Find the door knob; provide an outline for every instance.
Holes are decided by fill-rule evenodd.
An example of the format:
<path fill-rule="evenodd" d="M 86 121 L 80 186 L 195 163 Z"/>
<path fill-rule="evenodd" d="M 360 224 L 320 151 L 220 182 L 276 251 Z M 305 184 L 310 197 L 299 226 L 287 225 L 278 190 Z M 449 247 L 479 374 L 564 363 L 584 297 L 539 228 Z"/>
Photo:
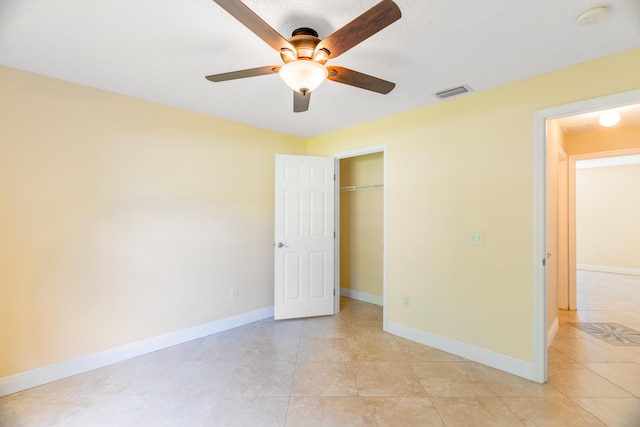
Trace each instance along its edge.
<path fill-rule="evenodd" d="M 278 248 L 286 247 L 287 246 L 282 243 L 282 242 L 278 242 L 277 245 Z"/>

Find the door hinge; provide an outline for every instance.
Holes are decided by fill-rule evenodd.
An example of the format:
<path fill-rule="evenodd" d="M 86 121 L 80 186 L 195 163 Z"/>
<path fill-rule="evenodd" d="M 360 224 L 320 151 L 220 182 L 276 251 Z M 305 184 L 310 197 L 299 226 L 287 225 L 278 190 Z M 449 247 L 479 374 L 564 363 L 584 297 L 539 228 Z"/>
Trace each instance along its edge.
<path fill-rule="evenodd" d="M 337 295 L 336 294 L 335 288 L 333 291 L 333 296 Z"/>
<path fill-rule="evenodd" d="M 336 236 L 336 232 L 334 230 L 333 235 L 334 240 Z"/>
<path fill-rule="evenodd" d="M 545 266 L 546 266 L 546 259 L 545 257 L 542 261 L 542 265 Z"/>

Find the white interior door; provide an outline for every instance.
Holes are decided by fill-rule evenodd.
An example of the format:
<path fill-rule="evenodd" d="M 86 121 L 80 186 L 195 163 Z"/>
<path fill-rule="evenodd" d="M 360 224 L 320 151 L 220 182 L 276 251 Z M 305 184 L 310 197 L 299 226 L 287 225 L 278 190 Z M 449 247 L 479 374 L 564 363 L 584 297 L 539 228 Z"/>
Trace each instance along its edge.
<path fill-rule="evenodd" d="M 274 311 L 274 319 L 281 319 L 329 315 L 334 314 L 335 222 L 334 212 L 335 200 L 335 159 L 326 157 L 283 155 L 276 155 L 275 200 Z"/>

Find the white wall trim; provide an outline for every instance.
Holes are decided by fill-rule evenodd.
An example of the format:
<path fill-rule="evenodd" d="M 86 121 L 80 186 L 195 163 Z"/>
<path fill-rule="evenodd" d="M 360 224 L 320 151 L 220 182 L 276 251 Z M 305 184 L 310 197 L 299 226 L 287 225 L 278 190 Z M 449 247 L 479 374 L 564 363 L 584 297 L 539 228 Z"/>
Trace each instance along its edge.
<path fill-rule="evenodd" d="M 533 302 L 534 338 L 534 371 L 533 380 L 542 383 L 547 381 L 547 318 L 548 301 L 546 275 L 546 267 L 541 263 L 546 259 L 547 247 L 546 199 L 546 121 L 551 113 L 545 110 L 534 112 L 533 143 L 533 226 L 533 278 L 534 298 Z"/>
<path fill-rule="evenodd" d="M 555 336 L 559 329 L 559 323 L 557 315 L 549 329 L 547 336 L 547 349 L 551 344 Z"/>
<path fill-rule="evenodd" d="M 268 318 L 273 317 L 274 307 L 270 306 L 250 312 L 155 337 L 74 359 L 5 377 L 0 379 L 0 397 L 75 375 L 159 350 L 257 321 Z"/>
<path fill-rule="evenodd" d="M 478 347 L 427 332 L 389 321 L 388 324 L 389 329 L 388 332 L 410 340 L 459 356 L 530 380 L 541 382 L 536 377 L 534 364 L 497 353 Z"/>
<path fill-rule="evenodd" d="M 586 264 L 577 264 L 577 269 L 580 270 L 600 272 L 620 274 L 633 275 L 640 276 L 640 269 L 629 268 L 612 266 L 596 265 Z"/>
<path fill-rule="evenodd" d="M 627 149 L 622 149 L 603 151 L 591 153 L 575 154 L 568 157 L 576 162 L 575 169 L 580 169 L 578 166 L 578 162 L 596 160 L 601 161 L 606 163 L 611 159 L 616 159 L 624 157 L 640 156 L 640 148 L 625 148 Z M 640 99 L 638 101 L 640 104 Z M 615 160 L 611 160 L 612 162 Z"/>
<path fill-rule="evenodd" d="M 636 154 L 637 148 L 630 151 L 634 154 L 619 155 L 607 157 L 602 157 L 580 160 L 576 165 L 576 170 L 595 168 L 610 167 L 630 165 L 636 165 L 640 164 L 640 154 Z"/>
<path fill-rule="evenodd" d="M 341 287 L 340 292 L 341 296 L 342 296 L 377 305 L 383 306 L 383 297 L 369 293 L 348 288 Z"/>

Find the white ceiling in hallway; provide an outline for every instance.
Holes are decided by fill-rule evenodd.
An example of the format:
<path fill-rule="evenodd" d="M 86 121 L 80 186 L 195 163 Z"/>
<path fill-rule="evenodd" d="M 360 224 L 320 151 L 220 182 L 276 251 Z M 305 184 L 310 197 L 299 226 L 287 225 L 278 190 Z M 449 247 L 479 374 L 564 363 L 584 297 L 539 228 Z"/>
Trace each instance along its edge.
<path fill-rule="evenodd" d="M 603 129 L 599 122 L 599 118 L 602 111 L 598 111 L 594 111 L 560 118 L 556 119 L 566 135 L 574 135 L 586 133 Z M 617 111 L 620 115 L 620 121 L 615 127 L 640 126 L 640 104 L 633 104 L 635 105 L 616 106 L 603 111 Z"/>
<path fill-rule="evenodd" d="M 215 84 L 204 79 L 205 75 L 282 63 L 278 54 L 211 0 L 1 0 L 0 5 L 0 64 L 143 99 L 303 137 L 310 137 L 442 101 L 432 94 L 464 83 L 479 91 L 640 46 L 640 0 L 609 0 L 609 16 L 598 24 L 587 27 L 576 26 L 576 17 L 585 9 L 600 2 L 585 0 L 490 0 L 486 1 L 460 0 L 395 0 L 404 15 L 401 19 L 329 63 L 346 67 L 397 83 L 391 94 L 383 95 L 328 81 L 313 93 L 309 112 L 292 113 L 292 93 L 275 74 Z M 324 38 L 376 4 L 377 0 L 340 1 L 336 0 L 245 0 L 246 4 L 287 39 L 297 27 L 312 27 Z"/>

